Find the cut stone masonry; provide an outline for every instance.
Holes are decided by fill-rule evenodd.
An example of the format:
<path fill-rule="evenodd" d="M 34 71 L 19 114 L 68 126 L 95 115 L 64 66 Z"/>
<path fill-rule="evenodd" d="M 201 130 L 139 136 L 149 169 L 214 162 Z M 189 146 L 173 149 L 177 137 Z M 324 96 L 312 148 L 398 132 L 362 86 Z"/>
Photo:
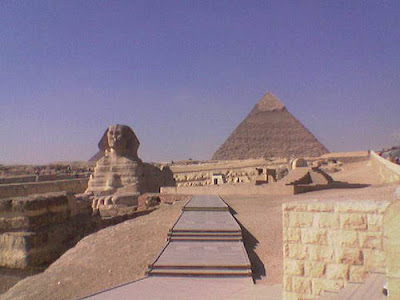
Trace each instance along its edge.
<path fill-rule="evenodd" d="M 333 291 L 341 289 L 349 282 L 362 282 L 369 272 L 385 272 L 385 257 L 383 249 L 383 214 L 390 203 L 389 201 L 366 201 L 360 202 L 347 200 L 349 201 L 328 201 L 323 203 L 315 201 L 288 203 L 283 205 L 284 277 L 284 299 L 296 300 L 301 299 L 314 299 L 326 291 Z"/>

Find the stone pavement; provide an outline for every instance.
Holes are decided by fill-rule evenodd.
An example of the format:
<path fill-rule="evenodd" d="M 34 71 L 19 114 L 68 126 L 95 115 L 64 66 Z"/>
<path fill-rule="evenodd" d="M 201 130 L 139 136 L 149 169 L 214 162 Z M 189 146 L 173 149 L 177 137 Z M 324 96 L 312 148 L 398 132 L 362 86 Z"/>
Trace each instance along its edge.
<path fill-rule="evenodd" d="M 239 225 L 230 213 L 227 205 L 217 196 L 199 195 L 192 198 L 185 206 L 181 215 L 169 233 L 168 243 L 154 262 L 148 267 L 148 277 L 138 281 L 129 283 L 91 296 L 87 299 L 241 299 L 281 299 L 282 286 L 255 286 L 252 280 L 250 262 L 242 240 L 241 230 Z"/>
<path fill-rule="evenodd" d="M 194 196 L 184 207 L 181 215 L 169 233 L 169 242 L 154 263 L 149 268 L 148 274 L 151 276 L 158 275 L 179 275 L 184 276 L 188 275 L 217 276 L 251 276 L 251 268 L 249 259 L 242 240 L 241 231 L 240 227 L 229 211 L 228 205 L 217 196 L 205 195 Z"/>
<path fill-rule="evenodd" d="M 268 286 L 254 285 L 250 278 L 240 277 L 221 278 L 187 277 L 153 277 L 147 277 L 141 280 L 130 283 L 93 295 L 84 299 L 97 300 L 103 300 L 116 299 L 120 300 L 131 299 L 139 300 L 146 299 L 196 299 L 253 299 L 282 300 L 282 285 Z"/>

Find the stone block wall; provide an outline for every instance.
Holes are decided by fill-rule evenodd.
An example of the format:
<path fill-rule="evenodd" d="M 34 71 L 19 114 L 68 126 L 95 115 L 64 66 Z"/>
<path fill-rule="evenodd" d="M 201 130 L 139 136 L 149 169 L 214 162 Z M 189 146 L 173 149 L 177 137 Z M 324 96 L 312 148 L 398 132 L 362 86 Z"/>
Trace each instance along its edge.
<path fill-rule="evenodd" d="M 397 188 L 399 193 L 397 201 L 391 204 L 385 212 L 384 219 L 384 242 L 386 258 L 386 271 L 389 293 L 388 300 L 396 299 L 400 299 L 400 187 Z"/>
<path fill-rule="evenodd" d="M 384 158 L 380 156 L 373 151 L 371 151 L 370 154 L 370 162 L 378 171 L 376 175 L 380 177 L 384 183 L 389 183 L 400 182 L 400 165 L 395 164 Z"/>
<path fill-rule="evenodd" d="M 33 194 L 65 191 L 71 193 L 82 193 L 86 190 L 88 182 L 88 178 L 78 178 L 80 179 L 59 180 L 55 181 L 39 182 L 24 183 L 4 184 L 0 184 L 0 199 L 4 198 L 15 197 L 27 196 Z"/>
<path fill-rule="evenodd" d="M 22 268 L 20 269 L 41 267 L 52 262 L 56 259 L 74 243 L 88 233 L 95 230 L 97 227 L 96 220 L 90 216 L 91 211 L 89 202 L 86 206 L 80 204 L 79 210 L 75 209 L 74 215 L 71 215 L 71 211 L 68 198 L 65 192 L 34 195 L 27 197 L 17 197 L 4 199 L 0 199 L 0 266 L 11 268 Z"/>
<path fill-rule="evenodd" d="M 283 215 L 284 295 L 284 299 L 292 300 L 305 299 L 315 299 L 325 291 L 333 291 L 341 289 L 349 282 L 362 282 L 368 272 L 385 272 L 385 257 L 383 249 L 383 213 L 390 203 L 389 201 L 335 201 L 331 200 L 326 202 L 308 201 L 302 201 L 283 204 Z"/>

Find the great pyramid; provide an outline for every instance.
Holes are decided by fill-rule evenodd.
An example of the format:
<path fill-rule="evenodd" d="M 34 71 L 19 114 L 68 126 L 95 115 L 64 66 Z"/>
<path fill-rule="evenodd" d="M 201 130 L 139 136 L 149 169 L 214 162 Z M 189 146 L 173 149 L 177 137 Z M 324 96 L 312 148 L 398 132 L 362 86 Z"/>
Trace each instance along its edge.
<path fill-rule="evenodd" d="M 277 97 L 268 92 L 263 96 L 244 120 L 239 125 L 222 145 L 212 156 L 212 160 L 229 160 L 261 158 L 294 157 L 308 157 L 319 156 L 329 151 L 296 119 L 295 119 Z"/>

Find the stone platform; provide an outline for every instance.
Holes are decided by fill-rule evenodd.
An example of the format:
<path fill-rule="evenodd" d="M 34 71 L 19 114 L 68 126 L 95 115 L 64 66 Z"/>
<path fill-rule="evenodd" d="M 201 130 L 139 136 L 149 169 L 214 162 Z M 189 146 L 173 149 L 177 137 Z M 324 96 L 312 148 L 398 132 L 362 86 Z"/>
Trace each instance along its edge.
<path fill-rule="evenodd" d="M 184 211 L 173 228 L 170 231 L 168 235 L 170 241 L 189 240 L 206 240 L 210 241 L 215 240 L 220 240 L 235 241 L 242 240 L 241 228 L 231 214 L 227 211 Z"/>
<path fill-rule="evenodd" d="M 250 262 L 242 240 L 241 228 L 229 211 L 228 205 L 217 196 L 202 195 L 193 197 L 184 207 L 181 215 L 175 224 L 170 230 L 168 243 L 154 262 L 149 267 L 147 273 L 148 277 L 144 279 L 93 295 L 88 299 L 120 299 L 124 298 L 147 299 L 209 299 L 216 298 L 233 299 L 243 299 L 244 295 L 251 295 L 254 291 L 249 294 L 248 290 L 254 287 L 251 276 L 252 275 Z M 276 292 L 280 295 L 280 288 Z"/>
<path fill-rule="evenodd" d="M 254 285 L 249 277 L 223 278 L 178 277 L 148 277 L 143 279 L 114 288 L 91 296 L 83 299 L 99 300 L 112 299 L 207 299 L 258 299 L 281 300 L 281 287 L 267 286 L 258 286 Z"/>
<path fill-rule="evenodd" d="M 198 211 L 228 211 L 229 209 L 227 204 L 221 200 L 221 198 L 217 196 L 213 195 L 197 195 L 192 197 L 190 201 L 184 206 L 183 211 L 191 211 L 189 210 Z"/>
<path fill-rule="evenodd" d="M 187 276 L 191 275 L 202 276 L 251 276 L 251 270 L 250 262 L 243 244 L 242 239 L 241 229 L 239 225 L 230 213 L 228 205 L 218 196 L 208 195 L 193 196 L 184 207 L 181 215 L 173 227 L 169 232 L 169 241 L 160 255 L 153 264 L 149 266 L 148 274 L 151 276 Z"/>
<path fill-rule="evenodd" d="M 247 276 L 251 275 L 250 263 L 246 251 L 242 242 L 233 241 L 214 241 L 210 242 L 206 241 L 181 241 L 177 242 L 170 242 L 156 261 L 151 265 L 149 275 L 213 275 Z"/>

